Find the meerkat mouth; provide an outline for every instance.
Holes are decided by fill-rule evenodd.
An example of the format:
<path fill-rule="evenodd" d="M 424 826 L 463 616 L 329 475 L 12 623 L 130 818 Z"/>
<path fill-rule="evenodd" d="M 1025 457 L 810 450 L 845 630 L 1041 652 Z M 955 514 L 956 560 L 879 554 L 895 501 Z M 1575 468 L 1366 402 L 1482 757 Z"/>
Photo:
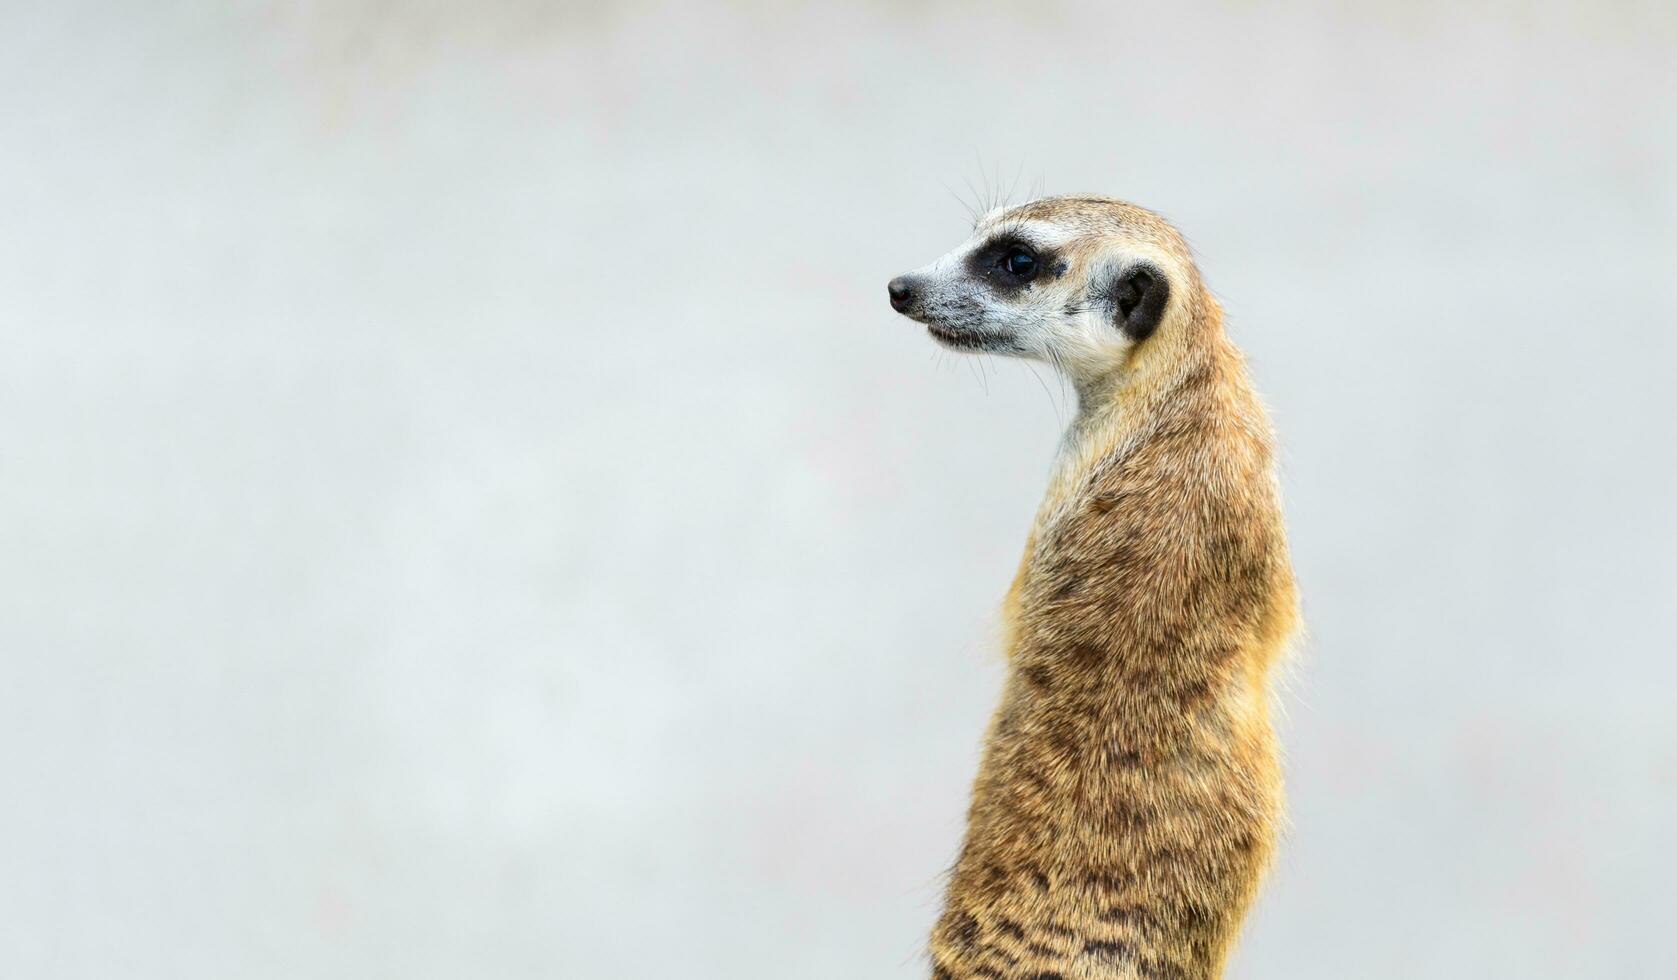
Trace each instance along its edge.
<path fill-rule="evenodd" d="M 991 346 L 992 339 L 972 331 L 948 326 L 934 322 L 926 322 L 926 328 L 933 338 L 947 346 L 965 349 L 984 349 Z"/>

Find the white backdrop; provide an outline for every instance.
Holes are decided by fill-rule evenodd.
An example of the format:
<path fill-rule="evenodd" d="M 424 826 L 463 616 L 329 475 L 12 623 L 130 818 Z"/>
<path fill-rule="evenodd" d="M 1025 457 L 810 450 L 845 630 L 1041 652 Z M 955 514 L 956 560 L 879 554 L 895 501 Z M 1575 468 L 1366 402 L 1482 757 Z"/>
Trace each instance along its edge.
<path fill-rule="evenodd" d="M 1677 347 L 1677 15 L 1670 4 L 1183 5 L 882 3 L 826 7 L 534 3 L 9 3 L 0 7 L 0 975 L 67 978 L 462 977 L 916 977 L 999 677 L 992 613 L 1012 574 L 1068 401 L 1018 363 L 956 359 L 888 310 L 883 284 L 963 237 L 965 184 L 1118 194 L 1163 211 L 1193 242 L 1281 430 L 1289 522 L 1313 638 L 1285 696 L 1292 828 L 1231 973 L 1236 978 L 1674 976 L 1671 828 L 1677 827 L 1677 461 L 1672 457 Z"/>

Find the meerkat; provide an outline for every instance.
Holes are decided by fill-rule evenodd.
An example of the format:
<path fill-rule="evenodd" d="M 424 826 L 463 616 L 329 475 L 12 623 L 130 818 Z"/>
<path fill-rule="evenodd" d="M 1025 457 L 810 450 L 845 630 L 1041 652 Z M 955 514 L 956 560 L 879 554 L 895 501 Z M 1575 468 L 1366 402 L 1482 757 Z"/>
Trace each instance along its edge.
<path fill-rule="evenodd" d="M 1218 978 L 1273 850 L 1281 813 L 1279 754 L 1270 718 L 1271 676 L 1298 624 L 1297 602 L 1280 512 L 1269 424 L 1182 236 L 1160 216 L 1133 204 L 1102 197 L 1064 195 L 989 213 L 967 242 L 930 265 L 889 282 L 890 304 L 951 349 L 1042 359 L 1065 374 L 1077 394 L 1077 412 L 1062 441 L 1002 614 L 1008 669 L 1000 704 L 990 724 L 960 850 L 930 945 L 932 980 L 1092 980 L 1096 978 Z"/>

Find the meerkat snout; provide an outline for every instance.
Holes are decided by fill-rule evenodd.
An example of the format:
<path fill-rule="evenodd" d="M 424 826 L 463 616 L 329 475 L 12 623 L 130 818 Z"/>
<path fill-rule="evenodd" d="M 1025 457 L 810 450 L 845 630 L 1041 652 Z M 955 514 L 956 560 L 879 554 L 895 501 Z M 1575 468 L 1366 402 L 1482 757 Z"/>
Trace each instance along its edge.
<path fill-rule="evenodd" d="M 913 305 L 915 295 L 914 282 L 910 276 L 899 276 L 888 282 L 888 292 L 892 308 L 900 313 L 908 313 Z"/>

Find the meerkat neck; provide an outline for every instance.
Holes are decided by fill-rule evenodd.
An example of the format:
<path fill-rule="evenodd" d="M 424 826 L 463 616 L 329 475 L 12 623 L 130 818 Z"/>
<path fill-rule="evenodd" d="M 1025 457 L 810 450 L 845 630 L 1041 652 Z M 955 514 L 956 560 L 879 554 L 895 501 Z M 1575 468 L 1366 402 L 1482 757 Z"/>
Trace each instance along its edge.
<path fill-rule="evenodd" d="M 1060 498 L 1067 482 L 1130 443 L 1138 441 L 1180 407 L 1173 394 L 1197 374 L 1203 373 L 1216 359 L 1215 352 L 1223 342 L 1215 306 L 1196 304 L 1193 316 L 1180 335 L 1144 349 L 1121 362 L 1095 370 L 1071 374 L 1069 379 L 1077 397 L 1077 411 L 1061 437 L 1053 480 L 1046 500 L 1050 503 Z"/>
<path fill-rule="evenodd" d="M 1090 378 L 1072 378 L 1072 384 L 1077 400 L 1075 414 L 1062 434 L 1056 456 L 1056 470 L 1063 474 L 1068 468 L 1078 468 L 1098 433 L 1111 427 L 1123 401 L 1126 378 L 1122 371 L 1115 371 Z"/>
<path fill-rule="evenodd" d="M 1134 372 L 1118 366 L 1112 370 L 1088 376 L 1073 379 L 1073 386 L 1077 396 L 1077 416 L 1073 424 L 1086 424 L 1093 418 L 1111 409 L 1119 399 L 1127 386 L 1136 380 Z"/>

